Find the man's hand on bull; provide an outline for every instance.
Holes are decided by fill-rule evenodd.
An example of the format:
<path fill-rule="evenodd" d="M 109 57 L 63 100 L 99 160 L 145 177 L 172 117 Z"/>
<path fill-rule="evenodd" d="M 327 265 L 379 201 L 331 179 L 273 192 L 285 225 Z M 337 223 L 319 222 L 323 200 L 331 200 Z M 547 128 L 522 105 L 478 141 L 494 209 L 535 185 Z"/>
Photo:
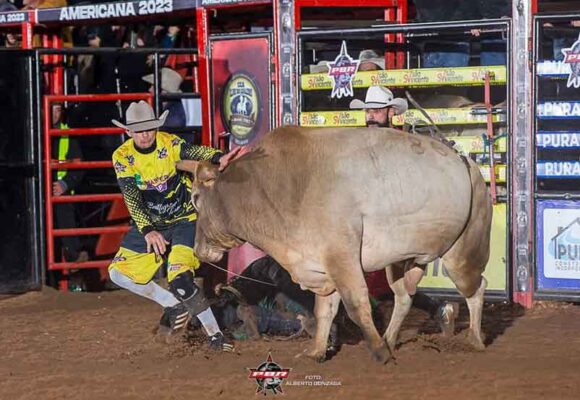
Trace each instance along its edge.
<path fill-rule="evenodd" d="M 249 150 L 247 146 L 242 146 L 234 149 L 228 153 L 222 156 L 219 160 L 219 170 L 220 172 L 224 170 L 230 162 L 240 157 L 250 151 Z"/>
<path fill-rule="evenodd" d="M 157 231 L 151 231 L 144 236 L 145 240 L 147 244 L 147 253 L 150 253 L 152 249 L 157 256 L 163 255 L 166 251 L 169 243 L 163 236 L 162 234 Z"/>

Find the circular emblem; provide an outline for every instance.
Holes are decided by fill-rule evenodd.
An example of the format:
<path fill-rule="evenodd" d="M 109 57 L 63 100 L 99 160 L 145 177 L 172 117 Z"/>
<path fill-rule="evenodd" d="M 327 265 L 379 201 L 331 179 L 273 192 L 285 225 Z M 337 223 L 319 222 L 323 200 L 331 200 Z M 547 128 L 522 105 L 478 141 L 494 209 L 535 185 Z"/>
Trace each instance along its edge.
<path fill-rule="evenodd" d="M 234 143 L 238 145 L 244 145 L 250 142 L 255 135 L 256 128 L 260 115 L 260 98 L 257 86 L 252 78 L 248 75 L 244 73 L 235 73 L 226 84 L 223 94 L 222 115 L 224 124 L 233 137 Z"/>

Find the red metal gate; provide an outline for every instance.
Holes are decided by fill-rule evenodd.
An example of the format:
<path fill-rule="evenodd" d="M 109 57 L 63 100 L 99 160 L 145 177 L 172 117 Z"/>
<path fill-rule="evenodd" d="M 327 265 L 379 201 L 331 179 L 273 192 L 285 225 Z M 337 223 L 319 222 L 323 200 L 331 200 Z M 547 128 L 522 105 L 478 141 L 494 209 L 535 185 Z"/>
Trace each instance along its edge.
<path fill-rule="evenodd" d="M 152 105 L 153 101 L 152 95 L 143 93 L 135 94 L 98 94 L 88 95 L 46 95 L 43 102 L 44 118 L 43 134 L 44 146 L 44 161 L 46 210 L 47 270 L 52 271 L 59 270 L 63 272 L 63 278 L 59 283 L 59 289 L 67 290 L 67 282 L 66 277 L 71 269 L 98 268 L 105 268 L 110 264 L 110 260 L 97 260 L 82 262 L 60 262 L 55 259 L 55 237 L 98 235 L 117 233 L 124 233 L 129 230 L 129 225 L 58 229 L 54 229 L 53 205 L 59 203 L 105 202 L 122 200 L 122 195 L 118 193 L 53 196 L 52 189 L 53 180 L 51 175 L 54 170 L 110 168 L 112 164 L 111 160 L 101 161 L 91 161 L 71 160 L 61 161 L 52 159 L 51 137 L 66 136 L 101 135 L 124 134 L 124 130 L 114 127 L 59 129 L 51 129 L 51 105 L 56 102 L 101 102 L 145 100 Z"/>

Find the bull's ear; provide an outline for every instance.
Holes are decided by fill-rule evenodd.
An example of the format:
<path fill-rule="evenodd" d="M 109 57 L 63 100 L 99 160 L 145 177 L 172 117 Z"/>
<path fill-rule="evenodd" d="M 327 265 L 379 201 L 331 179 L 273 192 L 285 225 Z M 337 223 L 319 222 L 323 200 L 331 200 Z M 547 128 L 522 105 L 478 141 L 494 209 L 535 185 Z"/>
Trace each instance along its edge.
<path fill-rule="evenodd" d="M 195 174 L 197 166 L 199 163 L 198 161 L 190 160 L 182 160 L 176 163 L 176 168 L 179 170 L 192 173 L 193 174 Z"/>
<path fill-rule="evenodd" d="M 218 166 L 210 164 L 209 162 L 199 162 L 197 166 L 195 171 L 194 176 L 195 181 L 205 186 L 211 187 L 214 183 L 219 174 Z"/>

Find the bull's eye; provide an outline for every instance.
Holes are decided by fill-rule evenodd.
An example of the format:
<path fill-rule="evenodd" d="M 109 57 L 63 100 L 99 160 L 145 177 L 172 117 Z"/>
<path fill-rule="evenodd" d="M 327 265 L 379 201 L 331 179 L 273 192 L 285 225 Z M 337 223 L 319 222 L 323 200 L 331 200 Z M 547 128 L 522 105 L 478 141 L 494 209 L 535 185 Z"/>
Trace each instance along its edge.
<path fill-rule="evenodd" d="M 193 194 L 192 197 L 192 202 L 193 206 L 197 212 L 199 209 L 197 203 L 197 202 L 199 198 L 199 194 Z"/>

